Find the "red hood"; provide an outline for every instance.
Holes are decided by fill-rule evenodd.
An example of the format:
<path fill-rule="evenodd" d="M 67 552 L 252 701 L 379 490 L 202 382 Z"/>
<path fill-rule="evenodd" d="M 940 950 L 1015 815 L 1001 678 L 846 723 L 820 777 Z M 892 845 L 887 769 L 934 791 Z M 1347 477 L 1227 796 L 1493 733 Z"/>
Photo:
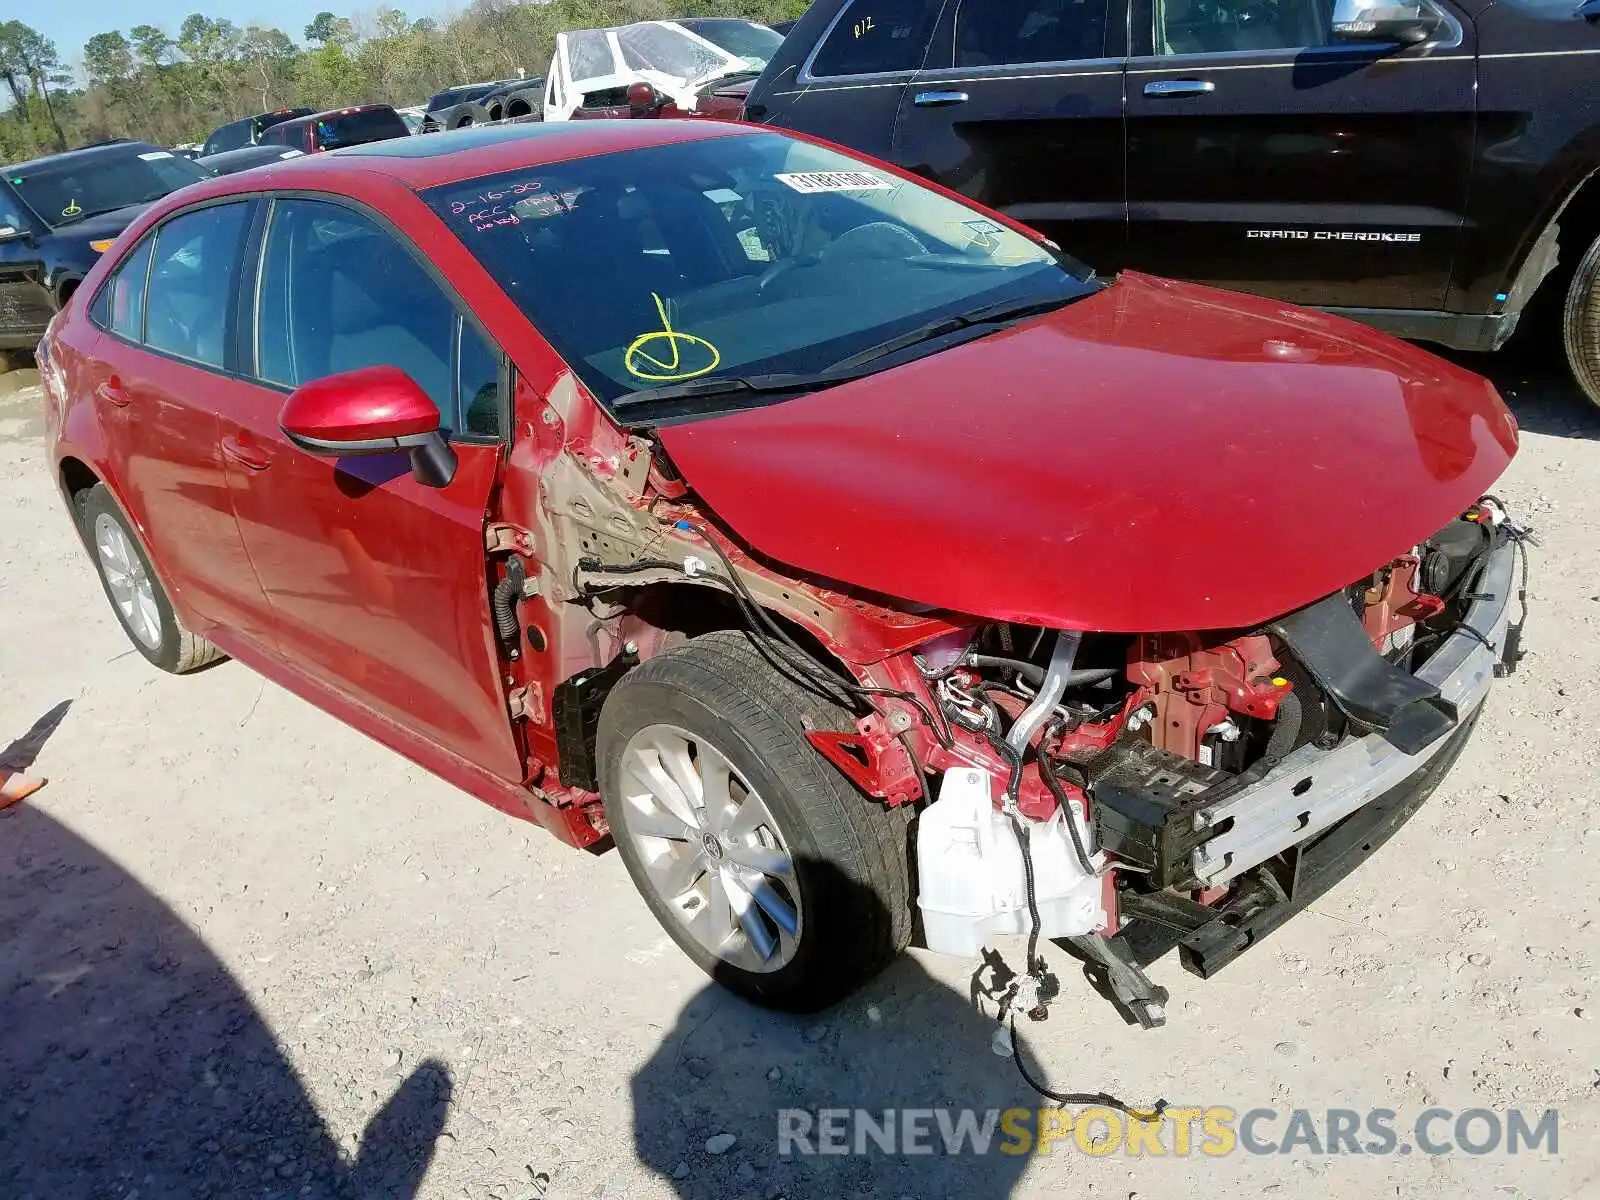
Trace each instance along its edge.
<path fill-rule="evenodd" d="M 1350 322 L 1283 304 L 1127 272 L 1105 290 L 1048 316 L 857 382 L 764 408 L 661 430 L 662 445 L 709 508 L 754 549 L 802 572 L 956 613 L 1053 627 L 1132 632 L 1255 626 L 1352 583 L 1439 529 L 1494 483 L 1516 451 L 1515 422 L 1488 382 L 1425 352 Z"/>

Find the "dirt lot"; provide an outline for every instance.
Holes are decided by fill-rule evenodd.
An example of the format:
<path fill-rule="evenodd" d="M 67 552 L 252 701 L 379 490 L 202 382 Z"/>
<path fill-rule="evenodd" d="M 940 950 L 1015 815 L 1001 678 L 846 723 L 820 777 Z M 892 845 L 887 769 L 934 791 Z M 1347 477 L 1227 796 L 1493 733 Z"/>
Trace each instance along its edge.
<path fill-rule="evenodd" d="M 182 680 L 157 674 L 122 639 L 48 478 L 30 373 L 0 378 L 0 748 L 51 778 L 46 791 L 0 819 L 0 1194 L 12 1200 L 204 1196 L 647 1197 L 1194 1196 L 1580 1197 L 1600 1195 L 1600 816 L 1595 807 L 1600 761 L 1600 422 L 1549 368 L 1527 358 L 1489 363 L 1524 425 L 1523 450 L 1502 491 L 1538 528 L 1530 660 L 1494 692 L 1476 739 L 1441 791 L 1380 855 L 1307 913 L 1208 984 L 1163 958 L 1151 973 L 1174 993 L 1170 1026 L 1153 1034 L 1128 1030 L 1058 954 L 1068 993 L 1048 1024 L 1027 1031 L 1033 1058 L 1058 1086 L 1283 1114 L 1257 1136 L 1281 1140 L 1292 1108 L 1395 1109 L 1401 1134 L 1424 1108 L 1559 1110 L 1559 1153 L 1352 1156 L 1090 1157 L 1064 1144 L 1048 1157 L 778 1157 L 775 1111 L 787 1107 L 1007 1107 L 1034 1103 L 966 1001 L 969 965 L 914 952 L 858 998 L 819 1018 L 796 1020 L 756 1012 L 707 985 L 656 928 L 614 855 L 590 858 L 477 804 L 233 663 Z M 720 1155 L 705 1144 L 724 1132 L 738 1140 Z"/>

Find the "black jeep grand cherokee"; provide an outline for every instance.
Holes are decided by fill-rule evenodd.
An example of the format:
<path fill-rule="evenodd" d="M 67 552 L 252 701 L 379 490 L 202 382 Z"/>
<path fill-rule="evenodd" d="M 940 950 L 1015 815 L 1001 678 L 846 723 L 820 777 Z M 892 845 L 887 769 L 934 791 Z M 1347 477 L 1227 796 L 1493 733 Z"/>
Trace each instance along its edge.
<path fill-rule="evenodd" d="M 1028 223 L 1099 269 L 1133 267 L 1330 309 L 1404 336 L 1478 351 L 1501 347 L 1537 289 L 1559 310 L 1572 372 L 1592 401 L 1600 396 L 1600 0 L 815 0 L 749 94 L 746 118 L 823 136 L 900 164 Z"/>
<path fill-rule="evenodd" d="M 52 316 L 70 295 L 98 257 L 149 203 L 179 188 L 211 176 L 212 172 L 170 151 L 142 142 L 116 140 L 0 168 L 0 350 L 32 350 Z"/>

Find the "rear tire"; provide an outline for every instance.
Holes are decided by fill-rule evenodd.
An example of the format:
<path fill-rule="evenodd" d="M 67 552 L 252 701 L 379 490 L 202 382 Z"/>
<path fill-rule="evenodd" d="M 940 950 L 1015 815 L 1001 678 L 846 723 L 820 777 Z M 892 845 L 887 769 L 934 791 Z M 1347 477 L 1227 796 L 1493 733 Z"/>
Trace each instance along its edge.
<path fill-rule="evenodd" d="M 1566 353 L 1573 376 L 1579 387 L 1592 403 L 1600 406 L 1600 238 L 1597 238 L 1579 262 L 1567 292 L 1563 317 L 1563 335 Z"/>
<path fill-rule="evenodd" d="M 212 643 L 185 628 L 128 521 L 103 483 L 95 485 L 77 499 L 77 508 L 82 534 L 112 609 L 135 648 L 157 668 L 175 674 L 185 674 L 225 657 Z"/>
<path fill-rule="evenodd" d="M 764 1007 L 811 1012 L 842 999 L 884 968 L 908 944 L 912 927 L 908 848 L 912 806 L 892 808 L 858 791 L 804 739 L 807 729 L 852 729 L 849 713 L 777 672 L 744 631 L 721 631 L 702 636 L 643 664 L 619 681 L 602 710 L 597 750 L 605 812 L 626 868 L 656 918 L 690 958 L 730 990 Z"/>

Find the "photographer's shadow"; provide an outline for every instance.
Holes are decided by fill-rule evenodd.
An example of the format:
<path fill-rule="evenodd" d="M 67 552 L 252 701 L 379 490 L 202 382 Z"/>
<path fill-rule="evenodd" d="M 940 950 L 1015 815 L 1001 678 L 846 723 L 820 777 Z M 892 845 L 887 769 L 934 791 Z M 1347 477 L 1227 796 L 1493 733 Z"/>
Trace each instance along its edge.
<path fill-rule="evenodd" d="M 25 803 L 0 815 L 0 1195 L 10 1200 L 145 1197 L 411 1197 L 417 1193 L 445 1119 L 452 1083 L 443 1065 L 423 1062 L 368 1122 L 354 1159 L 342 1154 L 290 1062 L 239 984 L 184 921 L 107 856 L 38 808 Z"/>
<path fill-rule="evenodd" d="M 953 1131 L 966 1109 L 979 1128 L 994 1114 L 1021 1107 L 1031 1113 L 1044 1103 L 1023 1084 L 1012 1061 L 992 1052 L 993 1019 L 978 1012 L 971 998 L 934 979 L 910 956 L 906 955 L 851 998 L 815 1016 L 791 1016 L 756 1008 L 711 982 L 686 1004 L 674 1028 L 632 1080 L 635 1149 L 640 1162 L 669 1180 L 680 1196 L 719 1200 L 824 1197 L 966 1196 L 978 1200 L 1010 1196 L 1026 1166 L 1026 1155 L 1001 1151 L 1008 1140 L 995 1120 L 986 1153 L 975 1153 L 969 1136 L 951 1153 L 938 1109 Z M 863 1110 L 882 1129 L 885 1110 L 894 1110 L 894 1152 L 886 1152 L 868 1135 L 857 1154 L 855 1110 Z M 906 1153 L 906 1110 L 928 1110 L 911 1142 L 926 1149 Z M 877 898 L 833 870 L 833 886 L 856 892 L 862 913 Z M 851 1110 L 828 1138 L 818 1127 L 819 1110 Z M 733 1135 L 734 1145 L 715 1154 L 706 1145 L 719 1135 Z M 824 1141 L 849 1152 L 821 1153 Z M 780 1136 L 781 1124 L 796 1136 Z"/>

